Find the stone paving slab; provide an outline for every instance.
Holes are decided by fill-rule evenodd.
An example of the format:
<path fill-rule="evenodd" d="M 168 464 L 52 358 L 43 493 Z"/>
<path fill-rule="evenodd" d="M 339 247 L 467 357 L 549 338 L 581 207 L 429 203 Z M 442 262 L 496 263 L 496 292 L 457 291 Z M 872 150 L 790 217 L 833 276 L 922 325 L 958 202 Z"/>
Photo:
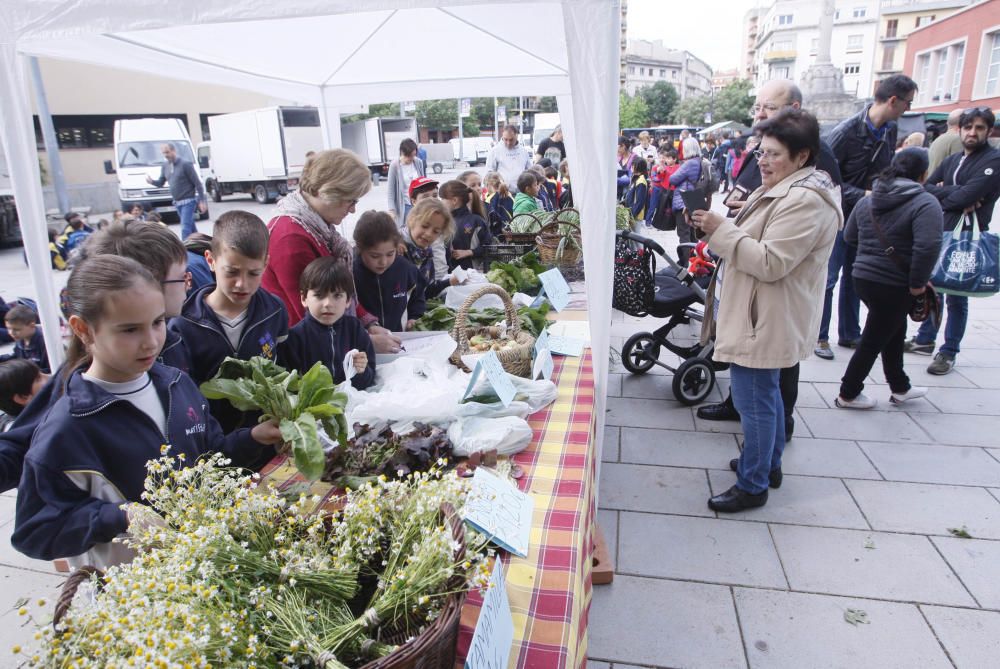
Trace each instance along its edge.
<path fill-rule="evenodd" d="M 814 525 L 818 526 L 867 529 L 869 525 L 841 481 L 836 479 L 794 476 L 785 475 L 781 489 L 769 491 L 769 501 L 765 506 L 733 515 L 738 520 Z M 729 471 L 709 471 L 713 495 L 723 492 L 736 483 L 736 473 Z"/>
<path fill-rule="evenodd" d="M 611 587 L 595 587 L 590 615 L 588 655 L 596 660 L 660 666 L 713 669 L 746 667 L 745 658 L 730 587 L 618 575 Z"/>
<path fill-rule="evenodd" d="M 997 446 L 1000 431 L 1000 415 L 986 416 L 959 415 L 941 414 L 936 415 L 926 414 L 917 414 L 912 417 L 931 437 L 931 443 L 944 444 L 988 446 Z"/>
<path fill-rule="evenodd" d="M 25 620 L 18 615 L 14 605 L 23 599 L 29 600 L 28 609 L 40 620 L 48 619 L 51 615 L 53 607 L 65 577 L 49 573 L 43 573 L 5 566 L 0 566 L 0 666 L 7 668 L 17 667 L 10 649 L 16 644 L 27 647 L 31 641 L 34 630 L 34 626 L 21 627 Z M 45 600 L 45 606 L 38 606 L 39 600 Z M 10 544 L 5 538 L 1 543 Z"/>
<path fill-rule="evenodd" d="M 875 441 L 892 440 L 920 443 L 927 443 L 932 440 L 920 427 L 909 414 L 892 412 L 810 409 L 796 409 L 814 437 L 820 438 Z"/>
<path fill-rule="evenodd" d="M 608 425 L 617 426 L 688 430 L 694 429 L 693 412 L 690 408 L 681 406 L 677 403 L 663 400 L 634 399 L 614 398 L 608 397 L 607 402 L 607 411 L 606 420 Z"/>
<path fill-rule="evenodd" d="M 986 486 L 1000 481 L 1000 464 L 981 448 L 924 444 L 882 443 L 859 442 L 860 446 L 887 480 L 963 485 Z"/>
<path fill-rule="evenodd" d="M 782 469 L 785 474 L 864 479 L 881 479 L 882 477 L 856 443 L 852 441 L 825 439 L 814 439 L 795 436 L 783 452 Z"/>
<path fill-rule="evenodd" d="M 622 512 L 619 529 L 619 549 L 621 558 L 617 566 L 619 572 L 635 575 L 715 582 L 722 584 L 788 588 L 779 559 L 766 525 L 725 520 Z M 685 537 L 679 542 L 676 537 Z"/>
<path fill-rule="evenodd" d="M 949 536 L 948 528 L 968 527 L 968 531 L 975 537 L 1000 539 L 1000 504 L 984 488 L 877 481 L 846 480 L 846 484 L 866 517 L 874 529 L 878 530 Z"/>
<path fill-rule="evenodd" d="M 981 606 L 985 608 L 1000 610 L 1000 542 L 974 539 L 934 537 L 930 538 Z"/>
<path fill-rule="evenodd" d="M 946 391 L 936 391 L 928 396 L 928 401 L 935 405 L 942 413 L 951 414 L 971 414 L 987 416 L 996 416 L 1000 411 L 1000 390 L 994 390 L 978 388 L 974 389 L 953 388 Z M 994 351 L 989 354 L 1000 363 L 1000 358 Z"/>
<path fill-rule="evenodd" d="M 869 667 L 883 669 L 930 669 L 952 667 L 916 605 L 758 589 L 735 588 L 734 593 L 750 666 L 754 669 L 839 669 Z M 843 619 L 847 608 L 861 609 L 868 613 L 870 624 L 853 626 Z"/>
<path fill-rule="evenodd" d="M 738 456 L 737 441 L 732 434 L 707 433 L 622 427 L 621 432 L 621 461 L 639 464 L 707 468 L 725 468 L 730 458 Z"/>
<path fill-rule="evenodd" d="M 1000 666 L 1000 613 L 968 609 L 950 608 L 924 605 L 920 607 L 924 615 L 952 660 L 957 669 L 984 669 Z"/>
<path fill-rule="evenodd" d="M 792 590 L 850 596 L 963 606 L 976 606 L 975 602 L 927 538 L 922 536 L 798 526 L 774 525 L 771 530 Z M 875 548 L 866 548 L 866 541 L 871 541 Z"/>
<path fill-rule="evenodd" d="M 657 513 L 671 513 L 683 515 L 715 516 L 707 506 L 709 487 L 704 471 L 699 470 L 607 463 L 602 466 L 599 503 L 600 508 Z"/>
<path fill-rule="evenodd" d="M 604 432 L 604 439 L 602 445 L 602 461 L 607 462 L 616 462 L 619 460 L 620 442 L 620 432 L 621 428 L 616 426 L 606 426 Z"/>
<path fill-rule="evenodd" d="M 957 373 L 980 388 L 989 389 L 1000 389 L 1000 376 L 995 368 L 990 368 L 965 366 L 964 361 L 960 359 L 958 364 L 953 372 L 947 376 Z"/>

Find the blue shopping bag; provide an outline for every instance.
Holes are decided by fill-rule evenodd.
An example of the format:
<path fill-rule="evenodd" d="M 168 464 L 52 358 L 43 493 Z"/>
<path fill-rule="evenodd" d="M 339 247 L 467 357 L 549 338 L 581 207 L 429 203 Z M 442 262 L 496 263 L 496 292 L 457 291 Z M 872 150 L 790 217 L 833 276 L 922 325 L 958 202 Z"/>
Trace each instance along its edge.
<path fill-rule="evenodd" d="M 993 295 L 1000 291 L 1000 239 L 996 234 L 980 231 L 978 223 L 973 213 L 962 217 L 954 229 L 950 232 L 943 233 L 941 251 L 930 282 L 939 293 L 974 297 L 984 297 Z M 970 223 L 970 229 L 963 229 Z"/>

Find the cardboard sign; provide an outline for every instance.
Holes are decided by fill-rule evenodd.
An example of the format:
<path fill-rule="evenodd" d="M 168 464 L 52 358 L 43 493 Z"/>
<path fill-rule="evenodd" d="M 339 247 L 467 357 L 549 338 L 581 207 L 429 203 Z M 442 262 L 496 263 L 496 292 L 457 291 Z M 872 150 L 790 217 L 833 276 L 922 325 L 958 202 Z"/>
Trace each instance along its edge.
<path fill-rule="evenodd" d="M 534 504 L 531 496 L 519 490 L 510 482 L 501 478 L 484 467 L 478 467 L 475 472 L 464 512 L 466 522 L 485 535 L 494 543 L 504 549 L 521 557 L 527 557 Z"/>
<path fill-rule="evenodd" d="M 479 617 L 464 665 L 465 669 L 507 669 L 510 651 L 513 641 L 513 622 L 501 560 L 496 559 L 490 581 L 490 587 L 484 598 Z"/>
<path fill-rule="evenodd" d="M 550 380 L 554 369 L 554 363 L 551 352 L 548 348 L 543 348 L 537 352 L 533 363 L 532 374 L 532 380 L 539 379 L 539 375 L 546 380 Z"/>
<path fill-rule="evenodd" d="M 543 349 L 549 348 L 548 342 L 549 336 L 549 331 L 547 327 L 546 329 L 541 332 L 535 343 L 534 350 L 536 355 Z"/>
<path fill-rule="evenodd" d="M 558 268 L 554 268 L 538 275 L 545 295 L 552 305 L 558 311 L 562 311 L 569 303 L 570 289 L 568 284 Z"/>
<path fill-rule="evenodd" d="M 506 407 L 512 402 L 516 394 L 516 389 L 494 351 L 490 351 L 477 361 L 468 385 L 463 396 L 463 400 L 470 395 L 475 387 L 481 375 L 485 375 L 486 380 L 496 393 L 502 403 Z"/>

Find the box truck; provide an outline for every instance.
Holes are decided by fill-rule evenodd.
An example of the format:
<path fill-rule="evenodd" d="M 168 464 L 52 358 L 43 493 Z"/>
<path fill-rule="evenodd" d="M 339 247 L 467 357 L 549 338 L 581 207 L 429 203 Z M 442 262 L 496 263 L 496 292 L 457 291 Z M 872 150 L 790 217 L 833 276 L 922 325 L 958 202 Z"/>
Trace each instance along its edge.
<path fill-rule="evenodd" d="M 318 110 L 313 107 L 282 107 L 278 106 L 212 116 L 208 119 L 211 141 L 198 144 L 198 165 L 202 172 L 206 191 L 215 202 L 219 202 L 223 196 L 238 193 L 250 194 L 259 204 L 268 203 L 296 188 L 308 153 L 323 150 L 323 141 Z"/>
<path fill-rule="evenodd" d="M 4 150 L 0 144 L 0 246 L 6 246 L 20 243 L 21 237 L 18 216 Z"/>
<path fill-rule="evenodd" d="M 387 177 L 390 163 L 399 156 L 399 145 L 404 139 L 409 138 L 417 142 L 417 126 L 415 118 L 410 117 L 394 118 L 377 117 L 343 124 L 341 130 L 343 147 L 349 149 L 359 155 L 368 166 L 376 180 L 380 177 Z"/>
<path fill-rule="evenodd" d="M 155 211 L 165 218 L 177 218 L 168 183 L 159 188 L 149 184 L 146 178 L 158 179 L 165 161 L 161 149 L 164 144 L 173 144 L 178 157 L 197 165 L 188 131 L 182 121 L 176 118 L 141 118 L 137 119 L 119 119 L 114 122 L 114 159 L 104 161 L 105 173 L 117 175 L 120 202 L 122 211 L 128 211 L 137 203 L 148 211 Z M 199 215 L 203 221 L 209 217 L 207 210 Z"/>

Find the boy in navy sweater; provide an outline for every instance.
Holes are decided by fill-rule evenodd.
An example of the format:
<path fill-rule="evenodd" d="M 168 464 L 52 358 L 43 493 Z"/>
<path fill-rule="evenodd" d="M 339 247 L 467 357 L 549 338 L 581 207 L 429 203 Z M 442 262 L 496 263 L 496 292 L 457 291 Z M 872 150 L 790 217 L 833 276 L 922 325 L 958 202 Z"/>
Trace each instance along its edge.
<path fill-rule="evenodd" d="M 268 256 L 268 231 L 262 220 L 251 213 L 235 210 L 221 215 L 214 225 L 211 250 L 206 253 L 206 258 L 218 282 L 190 294 L 183 306 L 180 316 L 171 320 L 169 327 L 182 338 L 188 349 L 191 362 L 190 375 L 198 385 L 213 377 L 227 356 L 245 360 L 258 356 L 277 361 L 277 349 L 288 336 L 288 316 L 281 301 L 260 288 Z M 212 400 L 211 411 L 226 433 L 242 425 L 251 417 L 236 409 L 226 400 Z"/>
<path fill-rule="evenodd" d="M 41 328 L 36 325 L 37 315 L 27 306 L 19 304 L 9 309 L 4 316 L 4 322 L 8 333 L 16 342 L 12 353 L 0 356 L 0 362 L 15 359 L 21 359 L 33 361 L 44 373 L 51 373 Z"/>
<path fill-rule="evenodd" d="M 354 280 L 358 301 L 367 312 L 376 316 L 379 324 L 394 332 L 412 329 L 414 322 L 423 314 L 425 303 L 410 299 L 419 283 L 418 273 L 415 266 L 398 253 L 398 247 L 403 238 L 389 213 L 371 210 L 362 214 L 355 228 L 354 237 L 356 248 L 353 270 Z"/>
<path fill-rule="evenodd" d="M 345 358 L 350 351 L 354 351 L 350 364 L 353 368 L 352 386 L 358 390 L 366 390 L 375 380 L 375 351 L 369 335 L 358 319 L 345 313 L 347 306 L 354 294 L 354 283 L 350 271 L 334 257 L 327 256 L 316 259 L 307 266 L 300 278 L 300 294 L 302 303 L 307 311 L 305 317 L 291 329 L 287 341 L 282 348 L 282 355 L 290 367 L 304 374 L 319 360 L 332 372 L 336 384 L 346 381 L 344 365 Z"/>

